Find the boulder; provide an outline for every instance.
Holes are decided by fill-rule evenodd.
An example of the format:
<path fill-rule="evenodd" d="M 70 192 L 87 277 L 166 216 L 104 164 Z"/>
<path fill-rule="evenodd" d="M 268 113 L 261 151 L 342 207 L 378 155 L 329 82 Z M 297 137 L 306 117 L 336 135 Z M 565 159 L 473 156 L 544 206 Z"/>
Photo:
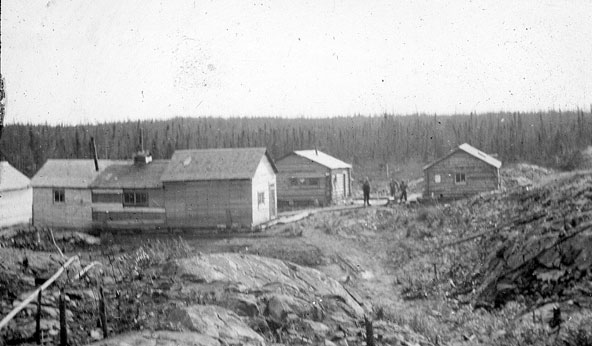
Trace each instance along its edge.
<path fill-rule="evenodd" d="M 327 297 L 337 298 L 347 306 L 348 314 L 352 314 L 359 318 L 363 316 L 364 310 L 338 282 L 315 269 L 302 267 L 292 263 L 279 260 L 252 255 L 231 253 L 221 253 L 217 254 L 211 254 L 173 261 L 165 265 L 162 269 L 162 275 L 177 276 L 187 281 L 186 286 L 192 283 L 197 285 L 210 284 L 218 282 L 239 283 L 243 286 L 241 290 L 256 295 L 264 295 L 278 293 L 291 296 L 310 302 Z"/>
<path fill-rule="evenodd" d="M 233 312 L 219 306 L 207 305 L 198 305 L 187 307 L 175 307 L 166 311 L 165 326 L 178 331 L 185 331 L 194 332 L 222 340 L 226 344 L 259 345 L 265 345 L 264 339 L 246 324 Z"/>
<path fill-rule="evenodd" d="M 309 303 L 301 299 L 292 296 L 277 294 L 268 298 L 266 313 L 275 323 L 282 324 L 286 320 L 289 314 L 293 313 L 299 316 L 303 316 L 307 314 L 312 307 Z"/>
<path fill-rule="evenodd" d="M 224 298 L 226 298 L 222 304 L 223 306 L 239 315 L 239 316 L 254 317 L 260 315 L 260 310 L 256 299 L 252 296 L 244 294 L 238 293 L 230 293 Z"/>

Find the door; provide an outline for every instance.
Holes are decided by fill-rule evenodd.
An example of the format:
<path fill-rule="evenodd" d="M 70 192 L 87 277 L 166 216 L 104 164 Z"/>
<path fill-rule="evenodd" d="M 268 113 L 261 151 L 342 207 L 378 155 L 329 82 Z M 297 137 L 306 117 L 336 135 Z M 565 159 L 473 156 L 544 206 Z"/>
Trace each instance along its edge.
<path fill-rule="evenodd" d="M 276 199 L 275 186 L 274 184 L 270 184 L 269 187 L 269 205 L 270 219 L 272 219 L 276 217 L 277 209 Z"/>

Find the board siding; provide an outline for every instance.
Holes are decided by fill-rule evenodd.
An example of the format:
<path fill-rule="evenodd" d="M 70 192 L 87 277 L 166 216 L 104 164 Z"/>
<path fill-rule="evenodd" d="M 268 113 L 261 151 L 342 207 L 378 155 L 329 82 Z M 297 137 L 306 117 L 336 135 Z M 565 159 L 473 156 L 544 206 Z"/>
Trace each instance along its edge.
<path fill-rule="evenodd" d="M 164 190 L 161 188 L 152 188 L 148 189 L 102 189 L 98 191 L 93 191 L 94 206 L 92 214 L 93 224 L 96 226 L 100 226 L 109 228 L 138 226 L 139 227 L 164 225 L 166 221 L 166 216 L 164 210 Z M 123 206 L 123 191 L 146 192 L 148 195 L 148 206 L 139 207 L 127 206 Z M 99 206 L 107 206 L 113 210 L 107 211 L 100 210 Z M 118 200 L 113 200 L 113 198 L 102 198 L 98 196 L 119 196 Z"/>
<path fill-rule="evenodd" d="M 342 202 L 348 198 L 350 189 L 348 181 L 349 181 L 349 169 L 335 169 L 331 171 L 331 180 L 333 184 L 331 189 L 332 203 L 337 203 Z"/>
<path fill-rule="evenodd" d="M 214 227 L 220 224 L 227 224 L 229 216 L 231 223 L 249 227 L 252 223 L 251 206 L 251 180 L 221 180 L 219 181 L 165 182 L 165 205 L 167 226 L 174 227 L 193 228 Z"/>
<path fill-rule="evenodd" d="M 91 193 L 90 189 L 81 189 L 65 188 L 65 201 L 62 203 L 54 203 L 53 188 L 33 188 L 33 222 L 35 226 L 69 228 L 88 228 L 92 227 L 92 208 Z"/>
<path fill-rule="evenodd" d="M 426 182 L 425 197 L 430 198 L 461 198 L 476 194 L 483 192 L 495 190 L 499 188 L 499 173 L 497 168 L 464 152 L 460 151 L 453 154 L 447 158 L 435 164 L 424 171 L 424 178 Z M 455 183 L 455 173 L 465 173 L 466 180 L 466 184 L 459 184 Z M 435 175 L 440 175 L 441 180 L 439 184 L 435 182 Z"/>
<path fill-rule="evenodd" d="M 270 202 L 275 202 L 277 199 L 277 194 L 273 199 L 269 197 L 270 185 L 276 185 L 276 175 L 271 164 L 267 158 L 268 157 L 263 157 L 260 162 L 255 172 L 252 182 L 252 213 L 253 217 L 252 226 L 256 226 L 271 220 L 271 211 Z M 258 193 L 264 193 L 264 203 L 259 205 L 258 201 Z"/>

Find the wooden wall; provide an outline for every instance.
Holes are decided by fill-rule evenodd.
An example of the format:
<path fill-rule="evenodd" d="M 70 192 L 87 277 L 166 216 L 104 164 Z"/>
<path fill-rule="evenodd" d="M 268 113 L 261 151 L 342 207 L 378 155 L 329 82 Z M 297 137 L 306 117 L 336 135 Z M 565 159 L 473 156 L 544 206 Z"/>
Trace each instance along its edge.
<path fill-rule="evenodd" d="M 65 201 L 62 203 L 54 202 L 53 188 L 37 187 L 33 189 L 33 225 L 38 226 L 72 228 L 90 228 L 92 225 L 92 214 L 91 189 L 77 189 L 65 188 Z"/>
<path fill-rule="evenodd" d="M 300 203 L 304 203 L 313 204 L 316 200 L 321 205 L 325 205 L 331 203 L 331 181 L 329 177 L 330 171 L 329 169 L 308 159 L 302 157 L 295 154 L 292 154 L 276 162 L 279 173 L 277 174 L 278 196 L 278 204 L 285 205 L 287 204 L 292 205 Z M 314 178 L 318 179 L 318 185 L 294 185 L 290 182 L 292 178 L 301 179 L 307 179 Z"/>
<path fill-rule="evenodd" d="M 271 215 L 273 210 L 277 210 L 277 200 L 276 175 L 267 157 L 263 157 L 258 166 L 252 181 L 252 190 L 251 194 L 252 212 L 253 217 L 252 226 L 256 226 L 260 224 L 268 221 L 277 215 Z M 262 204 L 258 203 L 258 194 L 263 192 L 264 198 L 264 203 Z M 270 187 L 273 186 L 274 196 L 270 199 Z M 271 203 L 275 203 L 272 207 Z"/>
<path fill-rule="evenodd" d="M 5 191 L 0 192 L 0 228 L 20 224 L 27 224 L 31 222 L 32 214 L 32 203 L 33 193 L 31 188 L 17 190 Z"/>
<path fill-rule="evenodd" d="M 98 227 L 115 228 L 123 228 L 146 227 L 154 226 L 157 227 L 165 225 L 166 217 L 164 206 L 164 190 L 161 188 L 154 188 L 150 189 L 125 189 L 127 191 L 146 192 L 148 195 L 148 206 L 144 206 L 140 207 L 123 205 L 123 195 L 124 189 L 92 189 L 93 208 L 92 217 L 94 225 Z"/>
<path fill-rule="evenodd" d="M 165 182 L 165 205 L 167 226 L 174 227 L 185 227 L 189 228 L 214 227 L 221 224 L 231 223 L 246 227 L 250 227 L 253 221 L 252 214 L 252 192 L 250 180 L 220 180 L 212 181 Z"/>
<path fill-rule="evenodd" d="M 483 192 L 495 190 L 499 188 L 499 174 L 498 169 L 462 151 L 458 151 L 449 157 L 435 164 L 424 171 L 425 187 L 424 198 L 461 198 Z M 455 173 L 465 173 L 465 184 L 459 184 L 455 183 Z M 435 179 L 436 174 L 440 176 L 440 182 L 436 184 Z"/>
<path fill-rule="evenodd" d="M 350 196 L 351 189 L 350 174 L 349 169 L 335 169 L 331 171 L 331 180 L 332 184 L 331 189 L 331 202 L 335 204 L 342 202 Z"/>

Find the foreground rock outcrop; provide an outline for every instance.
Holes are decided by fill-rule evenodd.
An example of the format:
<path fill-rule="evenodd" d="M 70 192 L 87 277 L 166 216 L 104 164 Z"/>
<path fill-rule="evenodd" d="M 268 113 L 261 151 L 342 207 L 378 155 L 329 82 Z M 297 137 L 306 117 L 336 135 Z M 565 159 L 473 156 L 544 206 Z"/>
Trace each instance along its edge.
<path fill-rule="evenodd" d="M 151 281 L 152 291 L 156 301 L 161 300 L 151 321 L 145 325 L 151 330 L 125 334 L 97 342 L 94 346 L 141 345 L 247 345 L 260 346 L 268 344 L 302 345 L 361 344 L 365 339 L 364 317 L 366 310 L 355 292 L 351 292 L 336 281 L 317 270 L 274 259 L 250 255 L 230 253 L 222 253 L 196 256 L 172 261 L 151 270 L 147 275 Z M 382 321 L 377 324 L 376 332 L 382 337 L 403 345 L 406 340 L 414 340 L 411 344 L 429 344 L 421 337 L 388 322 Z"/>
<path fill-rule="evenodd" d="M 364 315 L 364 309 L 356 299 L 337 281 L 314 269 L 299 266 L 288 262 L 252 255 L 224 253 L 197 256 L 170 262 L 160 268 L 160 280 L 184 283 L 180 285 L 171 285 L 170 297 L 177 301 L 193 299 L 199 304 L 215 305 L 233 312 L 249 324 L 252 329 L 269 339 L 300 341 L 303 336 L 307 336 L 310 340 L 322 341 L 326 338 L 334 338 L 337 331 L 348 331 L 339 333 L 337 339 L 357 335 L 361 328 L 359 324 Z"/>
<path fill-rule="evenodd" d="M 477 304 L 487 306 L 499 306 L 511 300 L 524 299 L 535 304 L 543 304 L 549 301 L 571 301 L 583 306 L 592 307 L 592 173 L 588 172 L 557 179 L 555 182 L 527 191 L 516 192 L 505 198 L 510 202 L 506 220 L 484 239 L 487 249 L 493 249 L 482 271 L 483 279 L 478 290 Z"/>

